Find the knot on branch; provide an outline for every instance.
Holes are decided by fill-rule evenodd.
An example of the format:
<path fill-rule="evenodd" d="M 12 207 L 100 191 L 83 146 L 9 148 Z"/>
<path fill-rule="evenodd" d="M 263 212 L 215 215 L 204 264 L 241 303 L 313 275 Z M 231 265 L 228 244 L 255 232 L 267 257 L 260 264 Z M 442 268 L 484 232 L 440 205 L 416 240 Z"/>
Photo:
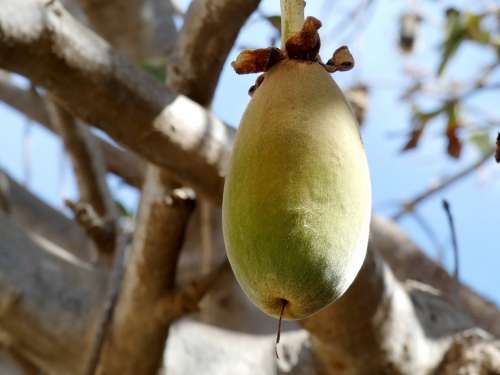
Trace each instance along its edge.
<path fill-rule="evenodd" d="M 174 289 L 168 292 L 163 298 L 159 300 L 156 310 L 156 318 L 168 321 L 172 321 L 179 318 L 183 315 L 199 311 L 199 303 L 206 294 L 215 284 L 224 273 L 230 269 L 228 260 L 226 260 L 218 267 L 206 275 L 201 277 L 186 285 Z"/>
<path fill-rule="evenodd" d="M 91 205 L 85 202 L 73 202 L 69 200 L 65 200 L 65 204 L 73 213 L 78 224 L 82 226 L 82 227 L 94 243 L 99 251 L 104 254 L 109 255 L 114 252 L 117 233 L 117 225 L 113 219 L 105 218 L 98 215 Z"/>
<path fill-rule="evenodd" d="M 169 206 L 173 206 L 184 205 L 184 204 L 188 205 L 193 209 L 196 201 L 195 194 L 193 190 L 189 188 L 184 187 L 182 188 L 177 188 L 171 191 L 171 193 L 167 195 L 164 199 L 164 203 Z"/>

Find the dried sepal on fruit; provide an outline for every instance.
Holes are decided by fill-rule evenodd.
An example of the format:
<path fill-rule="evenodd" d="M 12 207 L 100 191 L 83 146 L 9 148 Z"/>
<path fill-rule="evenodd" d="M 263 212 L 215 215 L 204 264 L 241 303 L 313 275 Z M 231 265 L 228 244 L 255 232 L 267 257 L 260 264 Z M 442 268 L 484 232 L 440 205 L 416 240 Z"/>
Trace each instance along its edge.
<path fill-rule="evenodd" d="M 318 31 L 322 25 L 320 21 L 313 17 L 307 17 L 301 30 L 296 33 L 291 35 L 286 42 L 284 51 L 278 48 L 273 47 L 251 50 L 243 50 L 231 64 L 236 73 L 241 74 L 245 74 L 267 72 L 274 66 L 286 58 L 293 60 L 314 62 L 318 62 L 327 72 L 332 73 L 339 71 L 348 71 L 354 67 L 354 60 L 347 46 L 339 47 L 334 53 L 331 59 L 325 64 L 321 63 L 319 56 L 319 52 L 321 43 Z M 249 95 L 252 96 L 265 77 L 260 75 L 256 82 L 249 90 Z"/>
<path fill-rule="evenodd" d="M 264 72 L 268 71 L 274 65 L 285 58 L 285 57 L 280 48 L 270 47 L 268 48 L 249 50 L 245 50 L 240 53 L 235 61 L 231 63 L 234 70 L 239 74 L 244 74 Z"/>

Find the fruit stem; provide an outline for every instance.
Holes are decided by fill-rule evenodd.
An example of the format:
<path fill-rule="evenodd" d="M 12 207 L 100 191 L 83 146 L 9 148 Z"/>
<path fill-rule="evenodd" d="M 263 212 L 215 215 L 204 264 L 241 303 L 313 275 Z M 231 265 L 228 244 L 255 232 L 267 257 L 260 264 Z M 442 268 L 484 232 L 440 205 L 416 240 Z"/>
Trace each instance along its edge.
<path fill-rule="evenodd" d="M 301 30 L 304 22 L 304 16 L 305 0 L 281 0 L 281 38 L 282 50 L 285 50 L 285 46 L 286 42 L 291 35 Z"/>
<path fill-rule="evenodd" d="M 280 341 L 281 331 L 282 319 L 284 311 L 285 308 L 288 302 L 288 301 L 284 299 L 280 299 L 282 304 L 279 318 L 278 327 L 276 340 L 275 351 L 276 356 L 279 360 L 278 350 L 277 352 L 277 347 Z"/>

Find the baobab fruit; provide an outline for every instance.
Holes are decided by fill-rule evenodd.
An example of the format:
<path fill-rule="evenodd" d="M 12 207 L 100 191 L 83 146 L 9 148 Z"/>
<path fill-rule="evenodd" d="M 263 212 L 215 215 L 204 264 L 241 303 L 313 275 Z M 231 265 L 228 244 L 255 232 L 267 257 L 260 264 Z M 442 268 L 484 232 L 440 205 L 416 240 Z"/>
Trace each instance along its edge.
<path fill-rule="evenodd" d="M 321 63 L 317 57 L 317 45 L 315 55 L 295 53 L 292 59 L 285 52 L 281 58 L 276 58 L 276 51 L 272 51 L 274 63 L 260 65 L 265 74 L 253 91 L 252 98 L 243 116 L 235 141 L 223 195 L 223 229 L 227 255 L 237 280 L 248 297 L 264 312 L 277 318 L 282 314 L 284 319 L 302 319 L 320 310 L 340 297 L 352 283 L 362 264 L 366 253 L 371 212 L 371 197 L 368 165 L 356 121 L 341 91 L 328 73 L 346 67 L 346 61 Z M 235 68 L 243 71 L 252 54 L 247 51 L 247 56 L 236 61 Z M 262 55 L 264 49 L 255 51 L 262 62 Z M 341 49 L 340 54 L 345 55 L 348 51 Z M 294 51 L 300 51 L 295 42 Z"/>

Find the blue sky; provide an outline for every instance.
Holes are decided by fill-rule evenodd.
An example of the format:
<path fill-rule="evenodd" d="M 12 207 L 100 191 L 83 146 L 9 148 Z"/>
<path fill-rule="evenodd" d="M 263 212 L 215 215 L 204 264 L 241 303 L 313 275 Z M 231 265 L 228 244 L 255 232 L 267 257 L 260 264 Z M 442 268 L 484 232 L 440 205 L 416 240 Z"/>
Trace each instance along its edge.
<path fill-rule="evenodd" d="M 363 130 L 363 136 L 371 169 L 375 213 L 391 216 L 398 208 L 398 203 L 426 189 L 441 176 L 454 174 L 479 158 L 478 152 L 473 147 L 466 147 L 460 161 L 455 161 L 445 155 L 445 140 L 442 134 L 443 123 L 437 121 L 432 124 L 416 151 L 403 154 L 399 152 L 405 140 L 404 135 L 410 127 L 409 107 L 398 99 L 404 87 L 411 82 L 405 72 L 409 68 L 434 72 L 439 58 L 438 51 L 443 23 L 442 14 L 447 5 L 452 5 L 466 10 L 467 1 L 406 1 L 378 0 L 368 16 L 354 23 L 361 30 L 352 39 L 350 30 L 337 30 L 335 25 L 341 25 L 349 3 L 336 1 L 333 11 L 323 8 L 323 1 L 308 0 L 306 15 L 314 15 L 323 21 L 324 27 L 320 32 L 323 41 L 322 56 L 326 59 L 339 45 L 348 44 L 356 60 L 356 68 L 350 72 L 333 75 L 340 86 L 346 88 L 357 82 L 366 82 L 372 87 L 369 111 Z M 500 167 L 492 161 L 476 173 L 464 179 L 449 189 L 424 202 L 418 209 L 419 214 L 433 227 L 444 252 L 440 256 L 447 267 L 452 263 L 452 252 L 448 224 L 440 202 L 444 197 L 450 202 L 457 227 L 460 252 L 460 272 L 463 280 L 488 297 L 500 304 L 500 246 L 497 240 L 500 229 Z M 60 142 L 42 129 L 0 103 L 0 165 L 52 205 L 61 207 L 62 198 L 77 196 L 70 165 L 64 155 Z M 237 125 L 249 99 L 247 91 L 256 76 L 237 76 L 226 63 L 213 106 L 214 112 L 230 124 Z M 402 57 L 396 48 L 399 16 L 404 10 L 411 9 L 412 4 L 417 4 L 425 19 L 421 37 L 417 44 L 415 54 L 410 57 Z M 444 78 L 444 83 L 473 76 L 493 58 L 483 49 L 468 45 L 462 48 L 451 64 Z M 273 28 L 254 16 L 246 25 L 237 42 L 238 47 L 266 47 Z M 438 256 L 440 252 L 411 217 L 407 216 L 401 223 L 406 232 L 432 256 Z M 127 206 L 134 209 L 137 203 L 137 194 L 116 178 L 110 177 L 109 181 L 114 191 Z M 484 109 L 490 115 L 500 119 L 497 90 L 496 103 L 494 93 L 475 96 L 473 104 Z M 264 0 L 261 7 L 263 13 L 273 15 L 278 13 L 279 0 Z M 495 1 L 479 1 L 467 6 L 482 6 Z M 231 53 L 229 61 L 235 58 L 238 52 L 236 47 Z M 494 81 L 500 81 L 498 71 Z M 186 7 L 187 1 L 180 1 Z"/>

